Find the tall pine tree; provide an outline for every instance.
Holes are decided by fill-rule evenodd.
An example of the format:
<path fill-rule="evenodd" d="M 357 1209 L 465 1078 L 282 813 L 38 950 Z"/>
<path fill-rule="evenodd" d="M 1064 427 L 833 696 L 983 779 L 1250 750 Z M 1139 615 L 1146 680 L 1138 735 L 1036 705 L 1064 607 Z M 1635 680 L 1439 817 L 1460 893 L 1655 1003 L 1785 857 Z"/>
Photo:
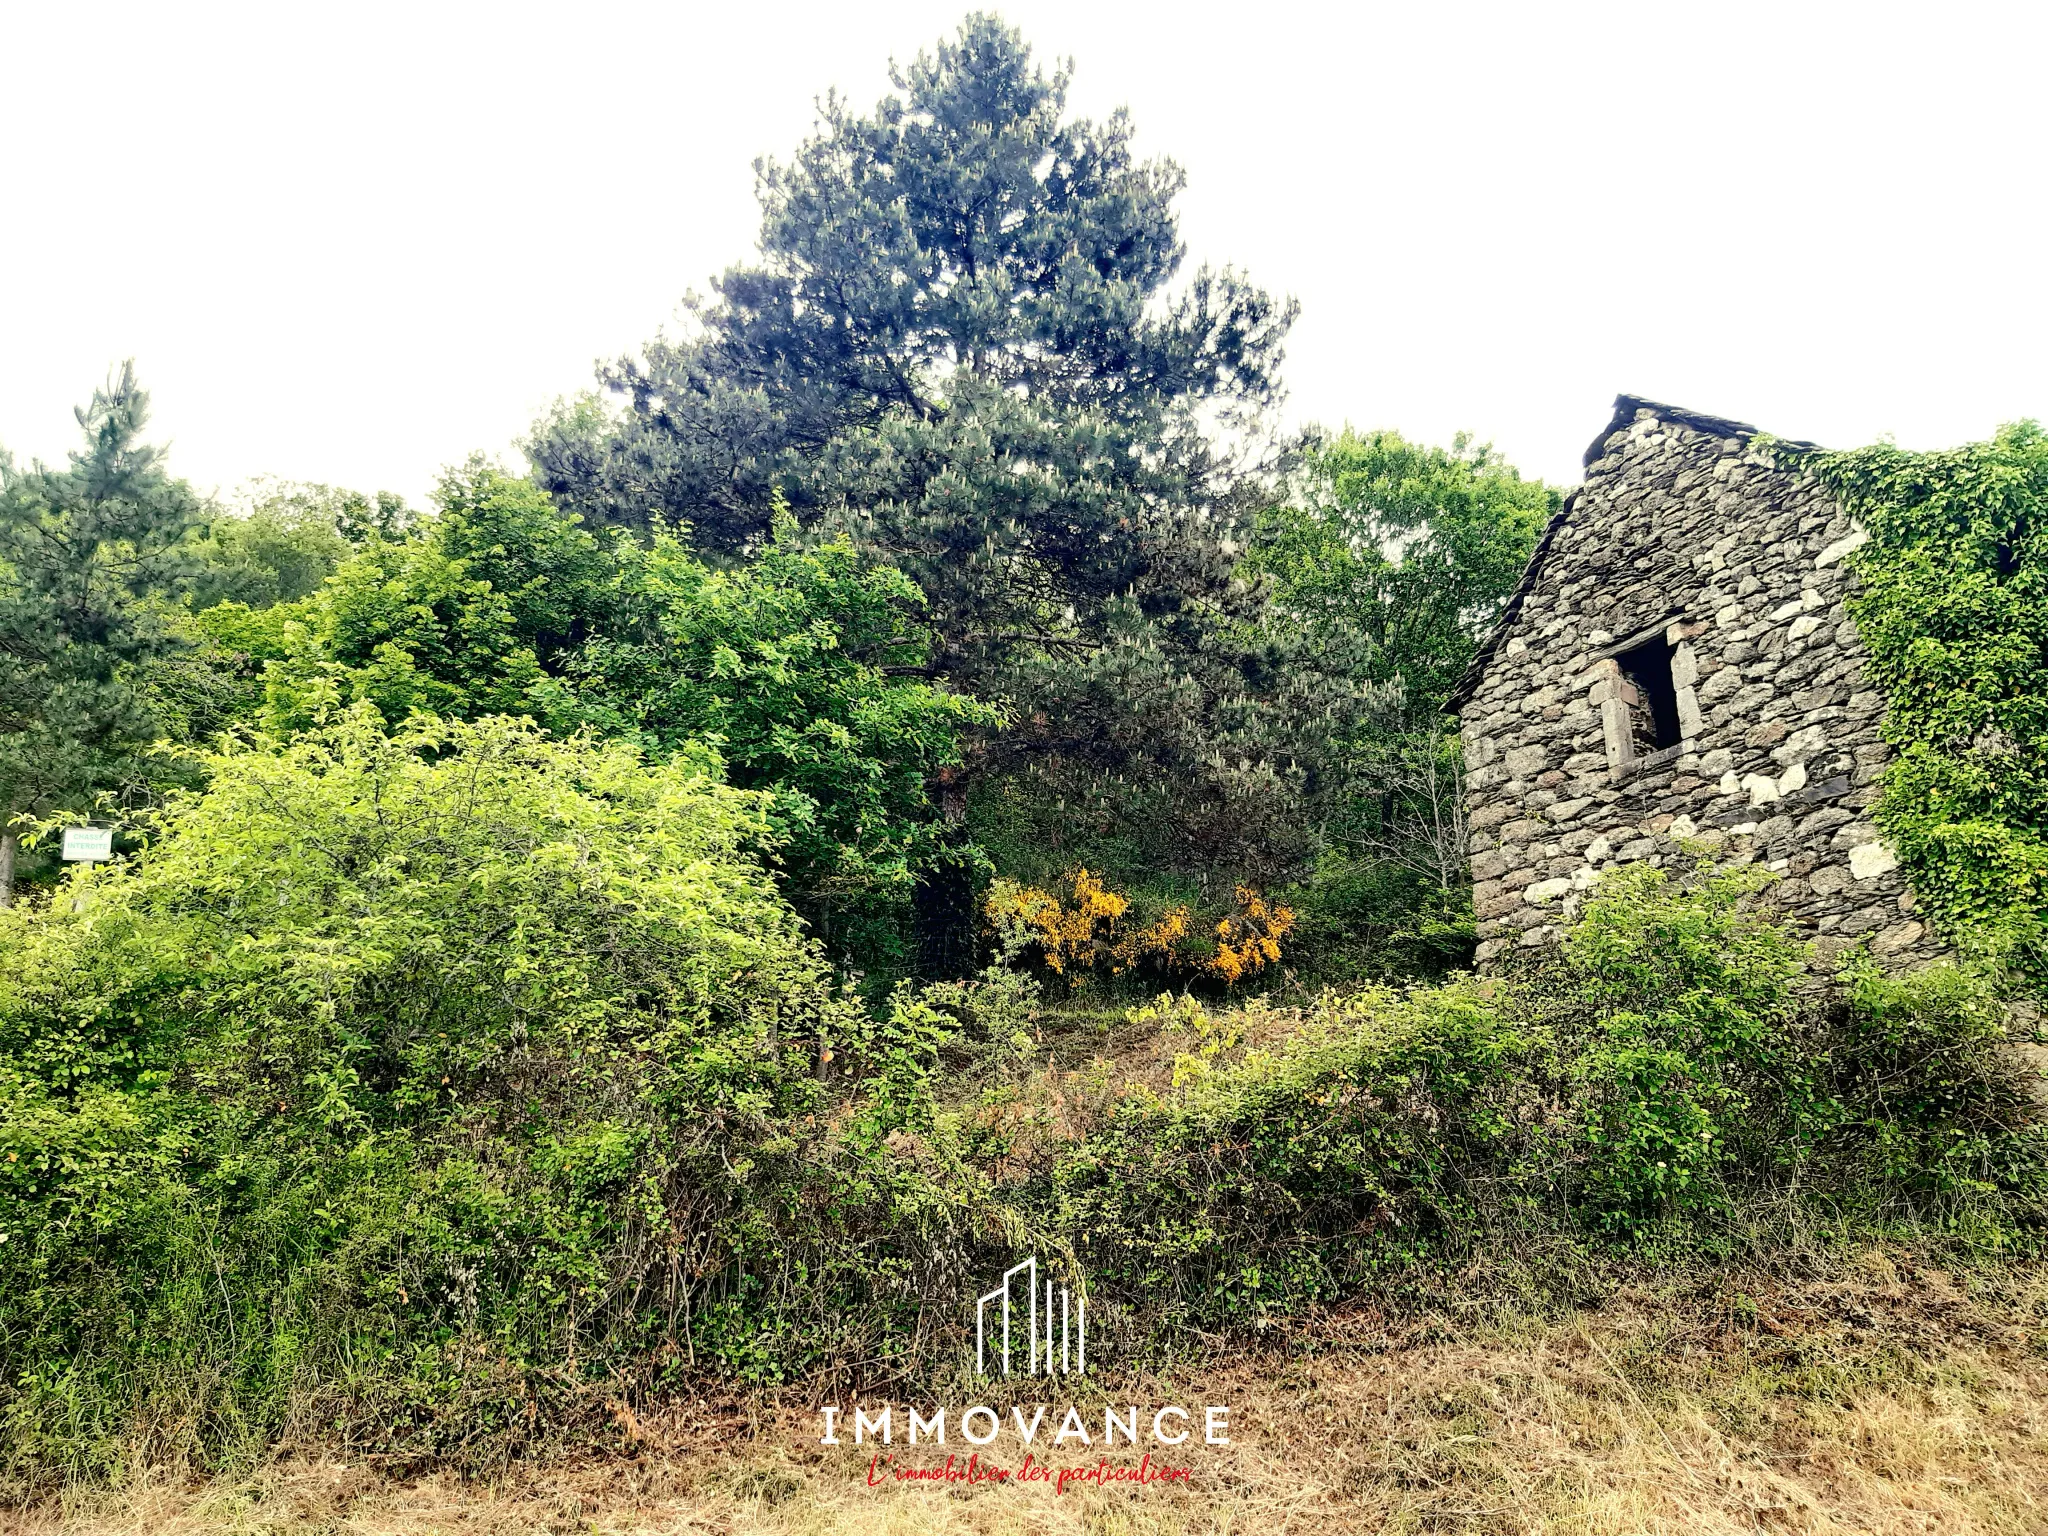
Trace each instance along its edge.
<path fill-rule="evenodd" d="M 1244 454 L 1217 445 L 1257 441 L 1295 311 L 1228 270 L 1181 275 L 1184 252 L 1173 204 L 1185 177 L 1170 161 L 1138 159 L 1125 112 L 1096 123 L 1067 114 L 1068 69 L 1044 73 L 1017 31 L 977 14 L 948 42 L 892 75 L 896 91 L 865 116 L 828 97 L 819 131 L 787 165 L 759 162 L 760 261 L 726 271 L 683 339 L 661 339 L 604 372 L 617 412 L 586 403 L 544 424 L 530 448 L 540 482 L 591 521 L 642 526 L 656 516 L 687 523 L 706 552 L 739 554 L 760 547 L 779 493 L 815 537 L 847 533 L 867 556 L 904 569 L 930 597 L 931 674 L 1012 706 L 1015 725 L 969 756 L 979 773 L 1051 769 L 1062 784 L 1128 775 L 1174 786 L 1183 799 L 1216 801 L 1229 713 L 1258 691 L 1259 655 L 1244 653 L 1248 594 L 1230 578 L 1252 489 Z M 968 781 L 954 774 L 942 792 L 959 811 Z"/>
<path fill-rule="evenodd" d="M 157 735 L 150 696 L 137 671 L 180 645 L 164 597 L 185 575 L 203 506 L 189 486 L 168 476 L 160 449 L 141 443 L 149 403 L 130 362 L 76 414 L 86 441 L 61 471 L 36 463 L 24 472 L 0 456 L 0 906 L 11 903 L 20 825 L 24 819 L 89 805 L 97 792 L 118 788 L 138 776 L 139 755 Z"/>
<path fill-rule="evenodd" d="M 800 513 L 859 516 L 872 536 L 906 559 L 974 568 L 982 585 L 1002 585 L 1003 564 L 1032 565 L 1063 585 L 1121 590 L 1149 522 L 1202 499 L 1219 467 L 1195 425 L 1198 410 L 1239 423 L 1274 401 L 1282 340 L 1295 312 L 1229 272 L 1201 271 L 1178 293 L 1167 292 L 1185 257 L 1172 204 L 1185 178 L 1171 162 L 1135 160 L 1130 119 L 1121 110 L 1102 124 L 1066 118 L 1067 70 L 1045 77 L 1020 36 L 991 16 L 973 15 L 952 42 L 891 75 L 899 91 L 864 118 L 828 97 L 820 130 L 788 165 L 756 162 L 763 216 L 760 263 L 727 270 L 684 341 L 658 340 L 603 374 L 627 408 L 620 422 L 583 409 L 549 422 L 533 444 L 543 484 L 593 520 L 641 523 L 655 513 L 689 522 L 706 548 L 742 548 L 766 532 L 777 488 Z"/>

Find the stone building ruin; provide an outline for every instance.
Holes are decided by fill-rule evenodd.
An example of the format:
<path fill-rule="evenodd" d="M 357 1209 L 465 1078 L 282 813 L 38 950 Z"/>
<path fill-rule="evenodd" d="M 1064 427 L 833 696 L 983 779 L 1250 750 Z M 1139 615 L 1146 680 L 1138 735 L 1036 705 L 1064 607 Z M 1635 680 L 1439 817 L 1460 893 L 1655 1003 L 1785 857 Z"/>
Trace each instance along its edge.
<path fill-rule="evenodd" d="M 1884 700 L 1865 674 L 1865 655 L 1843 603 L 1851 583 L 1843 561 L 1866 537 L 1808 475 L 1780 467 L 1754 443 L 1757 428 L 1622 395 L 1610 424 L 1586 453 L 1586 477 L 1551 521 L 1501 619 L 1446 706 L 1460 718 L 1481 969 L 1555 940 L 1601 872 L 1632 863 L 1691 863 L 1704 847 L 1720 862 L 1764 862 L 1780 876 L 1762 895 L 1812 939 L 1818 964 L 1860 941 L 1890 965 L 1931 959 L 1939 946 L 1918 916 L 1896 857 L 1867 817 L 1889 754 L 1879 735 Z"/>

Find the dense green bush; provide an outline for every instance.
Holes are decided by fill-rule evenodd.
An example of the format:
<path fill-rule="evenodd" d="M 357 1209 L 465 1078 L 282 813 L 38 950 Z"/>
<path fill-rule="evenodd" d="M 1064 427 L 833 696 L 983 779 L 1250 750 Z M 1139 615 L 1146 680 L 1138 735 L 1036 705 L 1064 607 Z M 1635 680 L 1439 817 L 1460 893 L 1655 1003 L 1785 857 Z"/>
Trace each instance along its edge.
<path fill-rule="evenodd" d="M 1903 975 L 1888 974 L 1859 954 L 1845 973 L 1848 993 L 1834 1018 L 1835 1046 L 1828 1061 L 1830 1092 L 1838 1108 L 1826 1149 L 1836 1162 L 1835 1179 L 1863 1179 L 1910 1202 L 1989 1214 L 1991 1233 L 2008 1196 L 2038 1201 L 2043 1191 L 2039 1109 L 2009 1047 L 2007 1009 L 1981 976 L 1947 965 Z"/>
<path fill-rule="evenodd" d="M 1336 1295 L 1471 1237 L 1497 1203 L 1473 1181 L 1494 1182 L 1537 1117 L 1529 1097 L 1544 1039 L 1506 1019 L 1485 990 L 1468 983 L 1405 996 L 1376 991 L 1328 997 L 1289 1041 L 1165 1096 L 1140 1092 L 1117 1105 L 1097 1133 L 1062 1160 L 1054 1175 L 1061 1216 L 1095 1285 L 1163 1308 L 1167 1320 L 1194 1316 L 1213 1323 Z"/>
<path fill-rule="evenodd" d="M 2031 1232 L 2044 1190 L 2041 1130 L 2007 1053 L 1997 1000 L 1964 970 L 1897 978 L 1856 967 L 1832 993 L 1800 990 L 1797 946 L 1747 903 L 1749 877 L 1628 872 L 1599 889 L 1554 967 L 1514 979 L 1328 994 L 1296 1020 L 1265 1005 L 1218 1015 L 1185 998 L 1149 1017 L 1196 1033 L 1168 1088 L 1117 1083 L 1110 1064 L 1049 1074 L 1035 987 L 1014 972 L 895 992 L 870 1010 L 834 980 L 750 850 L 768 834 L 764 796 L 726 787 L 702 750 L 650 767 L 625 745 L 555 740 L 521 722 L 417 723 L 393 734 L 368 705 L 287 745 L 258 741 L 213 755 L 208 790 L 172 802 L 139 857 L 0 917 L 0 1406 L 10 1478 L 110 1474 L 139 1457 L 216 1462 L 295 1435 L 479 1463 L 603 1417 L 604 1407 L 724 1383 L 943 1381 L 959 1370 L 977 1288 L 1029 1251 L 1078 1276 L 1095 1299 L 1102 1358 L 1147 1359 L 1320 1302 L 1438 1283 L 1483 1256 L 1543 1246 L 1713 1245 L 1759 1202 L 1818 1201 L 1849 1220 L 1937 1222 L 1978 1243 L 2010 1244 Z"/>
<path fill-rule="evenodd" d="M 1867 1221 L 1909 1219 L 1963 1226 L 1978 1240 L 2007 1243 L 2033 1228 L 2048 1190 L 2048 1145 L 2004 1035 L 2000 1005 L 1985 980 L 1951 966 L 1890 978 L 1858 960 L 1834 993 L 1801 986 L 1797 944 L 1748 904 L 1749 872 L 1676 881 L 1643 866 L 1611 877 L 1588 904 L 1557 965 L 1513 979 L 1326 995 L 1289 1037 L 1172 1093 L 1127 1096 L 1052 1173 L 1062 1228 L 1097 1284 L 1143 1301 L 1149 1327 L 1240 1323 L 1381 1284 L 1397 1273 L 1450 1267 L 1536 1239 L 1710 1241 L 1751 1202 L 1798 1195 Z"/>
<path fill-rule="evenodd" d="M 141 1438 L 152 1453 L 211 1458 L 291 1429 L 354 1433 L 445 1450 L 558 1422 L 597 1384 L 706 1372 L 759 1380 L 863 1355 L 880 1314 L 921 1294 L 904 1269 L 961 1224 L 966 1203 L 877 1148 L 888 1125 L 828 1116 L 827 1076 L 865 1106 L 862 1053 L 892 1065 L 914 1032 L 869 1020 L 837 987 L 747 847 L 765 836 L 763 797 L 726 788 L 701 750 L 651 769 L 627 747 L 551 741 L 523 723 L 419 724 L 391 736 L 367 706 L 284 747 L 231 748 L 212 757 L 208 791 L 170 805 L 139 862 L 79 879 L 49 905 L 0 913 L 0 1408 L 12 1466 L 110 1464 Z"/>

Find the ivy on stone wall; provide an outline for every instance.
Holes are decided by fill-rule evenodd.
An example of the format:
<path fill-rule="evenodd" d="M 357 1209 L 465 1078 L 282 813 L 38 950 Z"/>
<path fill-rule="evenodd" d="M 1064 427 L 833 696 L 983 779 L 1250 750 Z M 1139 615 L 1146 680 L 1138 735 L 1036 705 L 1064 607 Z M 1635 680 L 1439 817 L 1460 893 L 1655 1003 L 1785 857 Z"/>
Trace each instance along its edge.
<path fill-rule="evenodd" d="M 1874 816 L 1906 865 L 1916 893 L 1945 935 L 1966 951 L 2001 958 L 2038 988 L 2048 984 L 2048 431 L 2030 421 L 2002 428 L 1990 442 L 1921 454 L 1883 444 L 1847 452 L 1799 452 L 1798 457 L 1865 527 L 1869 541 L 1852 556 L 1861 586 L 1850 607 L 1870 654 L 1872 675 L 1890 697 L 1885 733 L 1896 752 Z"/>

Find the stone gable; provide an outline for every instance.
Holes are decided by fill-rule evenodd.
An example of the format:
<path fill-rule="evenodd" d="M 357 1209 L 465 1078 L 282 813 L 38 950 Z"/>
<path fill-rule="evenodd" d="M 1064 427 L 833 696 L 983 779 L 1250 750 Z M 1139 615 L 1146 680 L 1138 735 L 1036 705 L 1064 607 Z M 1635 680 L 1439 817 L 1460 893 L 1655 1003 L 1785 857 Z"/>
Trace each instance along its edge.
<path fill-rule="evenodd" d="M 1623 395 L 1607 432 L 1588 450 L 1585 479 L 1550 524 L 1503 618 L 1449 703 L 1460 719 L 1481 969 L 1554 940 L 1600 873 L 1630 863 L 1689 864 L 1702 846 L 1724 863 L 1763 862 L 1781 877 L 1763 894 L 1812 939 L 1821 964 L 1860 940 L 1890 964 L 1929 959 L 1938 947 L 1918 916 L 1896 859 L 1867 817 L 1889 754 L 1879 735 L 1883 707 L 1844 601 L 1851 583 L 1842 561 L 1864 535 L 1808 476 L 1778 468 L 1752 444 L 1757 429 Z"/>

